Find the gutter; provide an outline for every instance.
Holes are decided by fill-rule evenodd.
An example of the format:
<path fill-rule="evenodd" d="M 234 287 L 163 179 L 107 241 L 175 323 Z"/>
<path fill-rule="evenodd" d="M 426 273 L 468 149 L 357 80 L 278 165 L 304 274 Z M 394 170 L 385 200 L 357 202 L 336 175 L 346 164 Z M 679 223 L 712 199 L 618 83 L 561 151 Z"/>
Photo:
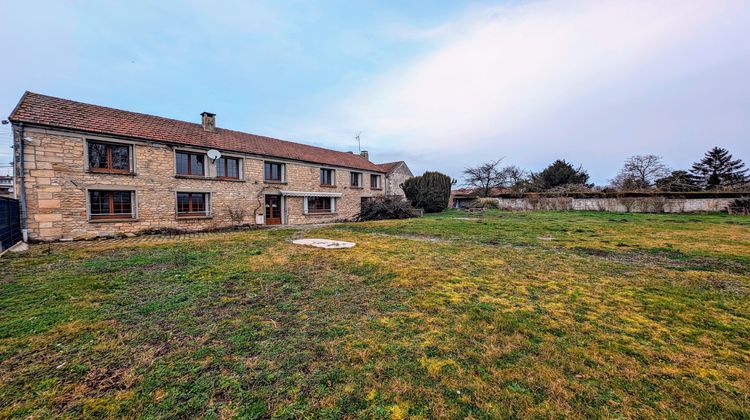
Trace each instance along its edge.
<path fill-rule="evenodd" d="M 24 242 L 28 242 L 27 211 L 27 207 L 25 182 L 24 135 L 24 127 L 23 123 L 15 123 L 15 145 L 18 155 L 18 170 L 16 176 L 16 168 L 14 164 L 14 173 L 18 180 L 18 187 L 20 195 L 21 215 L 21 220 L 22 238 Z"/>

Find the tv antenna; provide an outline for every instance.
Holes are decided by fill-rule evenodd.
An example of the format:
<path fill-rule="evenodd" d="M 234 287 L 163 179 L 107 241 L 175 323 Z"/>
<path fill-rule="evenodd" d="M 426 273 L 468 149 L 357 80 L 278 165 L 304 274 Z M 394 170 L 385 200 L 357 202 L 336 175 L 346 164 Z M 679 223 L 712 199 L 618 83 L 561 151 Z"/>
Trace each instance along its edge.
<path fill-rule="evenodd" d="M 358 131 L 357 133 L 356 131 L 355 138 L 356 139 L 358 146 L 358 153 L 362 154 L 361 153 L 361 138 L 362 131 Z"/>

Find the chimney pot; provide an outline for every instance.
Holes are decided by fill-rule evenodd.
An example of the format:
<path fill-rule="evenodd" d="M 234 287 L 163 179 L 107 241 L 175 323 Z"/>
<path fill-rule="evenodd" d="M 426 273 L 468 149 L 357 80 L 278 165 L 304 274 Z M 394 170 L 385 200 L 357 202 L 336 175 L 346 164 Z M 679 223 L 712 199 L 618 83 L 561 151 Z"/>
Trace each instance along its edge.
<path fill-rule="evenodd" d="M 202 126 L 205 131 L 213 132 L 216 131 L 216 124 L 215 115 L 217 114 L 206 112 L 201 113 L 202 119 Z"/>
<path fill-rule="evenodd" d="M 369 155 L 368 151 L 364 150 L 360 152 L 360 156 L 364 158 L 365 160 L 369 161 Z"/>

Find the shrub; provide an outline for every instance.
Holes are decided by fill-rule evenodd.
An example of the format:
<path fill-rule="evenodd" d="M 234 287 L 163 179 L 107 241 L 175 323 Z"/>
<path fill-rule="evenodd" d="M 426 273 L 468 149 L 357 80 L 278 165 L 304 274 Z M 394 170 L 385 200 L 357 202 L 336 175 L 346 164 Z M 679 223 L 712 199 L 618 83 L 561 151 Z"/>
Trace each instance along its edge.
<path fill-rule="evenodd" d="M 732 201 L 729 206 L 731 207 L 743 209 L 750 211 L 750 197 L 741 197 Z"/>
<path fill-rule="evenodd" d="M 472 203 L 472 207 L 479 207 L 484 208 L 499 209 L 499 204 L 498 200 L 494 198 L 484 197 L 479 197 Z"/>
<path fill-rule="evenodd" d="M 241 207 L 235 207 L 227 206 L 228 215 L 235 227 L 239 227 L 243 222 L 246 216 L 246 212 L 245 208 Z"/>
<path fill-rule="evenodd" d="M 391 219 L 402 219 L 415 217 L 416 213 L 414 208 L 405 200 L 399 197 L 378 197 L 362 203 L 361 211 L 353 217 L 357 221 L 382 220 Z"/>
<path fill-rule="evenodd" d="M 404 182 L 401 186 L 407 198 L 414 207 L 424 209 L 425 212 L 430 213 L 440 212 L 447 208 L 450 197 L 450 193 L 453 180 L 448 176 L 438 172 L 425 172 L 423 175 L 411 178 Z"/>

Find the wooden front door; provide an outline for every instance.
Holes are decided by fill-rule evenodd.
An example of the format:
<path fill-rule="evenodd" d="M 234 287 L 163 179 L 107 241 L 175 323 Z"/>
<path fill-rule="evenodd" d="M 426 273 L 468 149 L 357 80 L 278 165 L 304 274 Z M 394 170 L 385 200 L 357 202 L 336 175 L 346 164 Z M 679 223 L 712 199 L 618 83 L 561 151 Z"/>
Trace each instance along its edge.
<path fill-rule="evenodd" d="M 281 196 L 275 195 L 265 195 L 265 225 L 278 225 L 282 223 L 281 216 Z"/>

